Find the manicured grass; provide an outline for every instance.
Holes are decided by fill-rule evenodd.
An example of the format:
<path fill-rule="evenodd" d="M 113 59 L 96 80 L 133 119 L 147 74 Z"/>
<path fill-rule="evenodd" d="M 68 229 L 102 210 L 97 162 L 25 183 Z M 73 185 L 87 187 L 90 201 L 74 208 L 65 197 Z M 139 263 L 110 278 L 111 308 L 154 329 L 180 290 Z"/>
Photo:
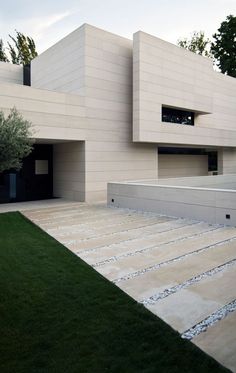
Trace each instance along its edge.
<path fill-rule="evenodd" d="M 18 213 L 0 214 L 0 373 L 18 373 L 53 372 L 57 373 L 112 372 L 130 373 L 135 372 L 167 372 L 189 372 L 227 372 L 224 368 L 189 342 L 183 339 L 167 325 L 129 297 L 118 288 L 109 282 L 68 250 L 31 223 Z"/>

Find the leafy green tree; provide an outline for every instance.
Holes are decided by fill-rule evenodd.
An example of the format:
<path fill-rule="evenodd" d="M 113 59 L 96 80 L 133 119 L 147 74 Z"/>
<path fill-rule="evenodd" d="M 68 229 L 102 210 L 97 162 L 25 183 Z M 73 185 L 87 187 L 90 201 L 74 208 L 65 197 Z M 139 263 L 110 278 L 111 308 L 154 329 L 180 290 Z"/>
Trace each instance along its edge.
<path fill-rule="evenodd" d="M 222 72 L 236 78 L 236 17 L 232 15 L 226 16 L 226 21 L 222 21 L 220 28 L 216 31 L 219 31 L 213 35 L 213 42 L 211 45 L 211 51 L 214 57 L 216 64 L 220 68 Z"/>
<path fill-rule="evenodd" d="M 13 42 L 13 46 L 10 42 L 8 42 L 9 50 L 11 58 L 12 63 L 15 64 L 26 65 L 30 63 L 30 61 L 38 55 L 35 44 L 34 40 L 30 37 L 26 36 L 22 33 L 16 30 L 16 37 L 14 37 L 10 35 L 9 36 Z"/>
<path fill-rule="evenodd" d="M 31 123 L 23 118 L 21 114 L 14 107 L 6 118 L 1 110 L 0 113 L 0 172 L 13 168 L 19 170 L 22 166 L 22 159 L 28 155 L 29 155 L 32 150 L 32 146 L 33 142 L 31 138 L 32 136 Z"/>
<path fill-rule="evenodd" d="M 0 61 L 6 62 L 10 62 L 9 61 L 6 55 L 3 43 L 3 41 L 4 40 L 0 39 Z"/>
<path fill-rule="evenodd" d="M 194 31 L 190 39 L 185 38 L 183 39 L 178 39 L 177 44 L 181 47 L 186 49 L 197 54 L 209 57 L 211 56 L 210 49 L 210 41 L 207 37 L 206 39 L 203 31 Z"/>

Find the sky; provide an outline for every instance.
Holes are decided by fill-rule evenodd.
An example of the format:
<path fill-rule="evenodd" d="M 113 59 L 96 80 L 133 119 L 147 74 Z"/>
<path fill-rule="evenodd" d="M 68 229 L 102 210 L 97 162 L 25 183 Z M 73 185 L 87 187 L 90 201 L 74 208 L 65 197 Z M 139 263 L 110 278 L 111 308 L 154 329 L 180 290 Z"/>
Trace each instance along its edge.
<path fill-rule="evenodd" d="M 137 31 L 141 30 L 173 43 L 176 43 L 179 38 L 185 37 L 189 37 L 193 31 L 204 31 L 207 37 L 211 38 L 212 34 L 215 33 L 220 26 L 221 22 L 225 20 L 227 15 L 232 14 L 236 17 L 236 0 L 139 0 L 43 0 L 39 1 L 25 0 L 0 0 L 0 37 L 6 42 L 8 39 L 8 34 L 14 35 L 15 29 L 34 38 L 39 54 L 84 23 L 88 23 L 106 30 L 131 39 L 133 34 Z"/>

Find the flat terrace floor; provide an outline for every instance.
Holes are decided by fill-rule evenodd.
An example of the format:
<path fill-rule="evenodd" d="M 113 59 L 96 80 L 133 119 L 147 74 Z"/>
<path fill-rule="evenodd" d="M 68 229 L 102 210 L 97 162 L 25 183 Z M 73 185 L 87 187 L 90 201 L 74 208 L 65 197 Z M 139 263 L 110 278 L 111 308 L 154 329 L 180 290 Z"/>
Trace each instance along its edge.
<path fill-rule="evenodd" d="M 90 205 L 86 204 L 53 200 L 44 202 L 19 204 L 17 209 L 22 211 L 24 215 L 52 236 L 139 302 L 143 303 L 150 311 L 157 315 L 179 332 L 183 337 L 187 338 L 228 368 L 236 373 L 236 302 L 235 298 L 236 268 L 236 228 L 219 225 L 212 225 L 202 222 L 186 219 L 179 219 L 125 209 L 108 208 L 104 205 Z M 17 208 L 13 205 L 8 205 L 8 209 L 2 205 L 0 211 L 13 210 Z"/>

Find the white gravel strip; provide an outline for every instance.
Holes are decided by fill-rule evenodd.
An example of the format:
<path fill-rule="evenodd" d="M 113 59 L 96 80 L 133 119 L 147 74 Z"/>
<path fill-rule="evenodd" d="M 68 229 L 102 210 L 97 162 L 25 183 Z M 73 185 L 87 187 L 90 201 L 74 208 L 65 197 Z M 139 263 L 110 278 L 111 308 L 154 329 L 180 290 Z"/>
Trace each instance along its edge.
<path fill-rule="evenodd" d="M 236 259 L 234 259 L 230 261 L 218 266 L 191 278 L 182 283 L 167 289 L 150 297 L 145 299 L 140 302 L 141 303 L 145 305 L 150 305 L 154 304 L 160 300 L 169 296 L 170 295 L 175 293 L 205 279 L 225 270 L 232 266 L 236 264 Z"/>
<path fill-rule="evenodd" d="M 199 323 L 195 325 L 186 331 L 181 335 L 182 338 L 190 340 L 195 337 L 201 333 L 206 331 L 209 327 L 215 324 L 226 317 L 229 313 L 234 312 L 236 309 L 236 299 L 231 302 L 227 304 L 210 315 Z"/>

